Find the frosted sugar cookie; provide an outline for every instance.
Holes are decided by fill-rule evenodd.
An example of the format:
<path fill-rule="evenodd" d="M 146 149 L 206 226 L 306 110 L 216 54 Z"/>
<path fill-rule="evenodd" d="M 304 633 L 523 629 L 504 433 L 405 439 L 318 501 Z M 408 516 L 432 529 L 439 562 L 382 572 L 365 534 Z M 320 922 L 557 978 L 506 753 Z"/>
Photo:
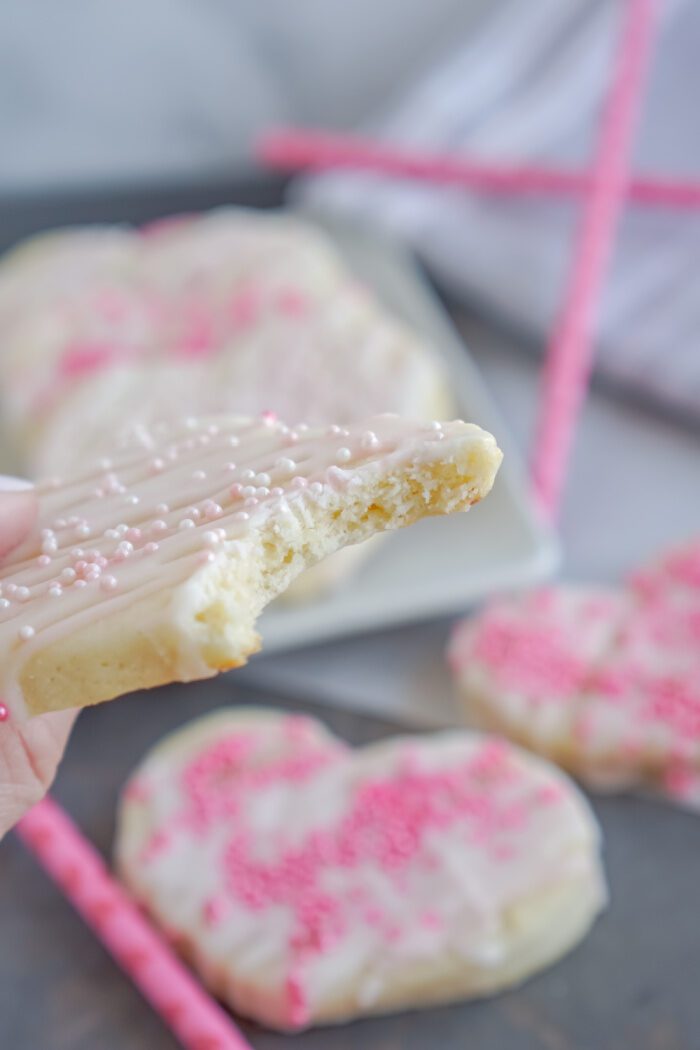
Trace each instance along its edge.
<path fill-rule="evenodd" d="M 0 574 L 0 692 L 10 717 L 99 702 L 136 688 L 205 677 L 243 662 L 260 644 L 253 625 L 258 614 L 302 569 L 347 543 L 359 542 L 377 532 L 406 525 L 423 516 L 465 509 L 488 493 L 502 457 L 493 438 L 478 427 L 460 422 L 427 425 L 382 415 L 347 427 L 292 429 L 270 417 L 254 420 L 223 417 L 141 429 L 127 446 L 78 476 L 38 486 L 40 508 L 37 532 L 3 561 Z"/>
<path fill-rule="evenodd" d="M 8 255 L 0 268 L 0 374 L 6 420 L 16 431 L 19 445 L 42 427 L 46 414 L 70 387 L 94 369 L 161 356 L 179 360 L 218 353 L 234 345 L 240 333 L 262 316 L 292 317 L 300 308 L 331 294 L 346 274 L 329 239 L 313 226 L 286 216 L 227 208 L 188 218 L 179 216 L 138 231 L 122 227 L 86 227 L 54 232 L 35 238 Z"/>
<path fill-rule="evenodd" d="M 300 296 L 293 312 L 278 309 L 267 285 L 258 283 L 259 310 L 226 336 L 196 353 L 180 353 L 176 339 L 153 358 L 84 360 L 77 376 L 67 377 L 64 385 L 55 381 L 27 453 L 35 476 L 61 471 L 136 425 L 180 417 L 228 412 L 253 416 L 270 409 L 291 422 L 304 419 L 308 424 L 340 423 L 389 410 L 411 418 L 430 420 L 450 416 L 451 402 L 446 375 L 440 363 L 410 331 L 382 311 L 369 293 L 347 282 L 321 302 L 313 303 Z"/>
<path fill-rule="evenodd" d="M 700 809 L 700 541 L 695 541 L 669 552 L 632 576 L 627 587 L 633 604 L 606 656 L 593 669 L 577 719 L 577 732 L 584 741 L 592 776 L 623 784 L 647 784 L 690 808 Z"/>
<path fill-rule="evenodd" d="M 616 592 L 568 587 L 530 593 L 524 597 L 500 600 L 455 630 L 448 654 L 470 722 L 499 731 L 564 765 L 594 787 L 649 786 L 692 808 L 700 808 L 700 542 L 674 551 L 632 577 L 627 587 Z"/>
<path fill-rule="evenodd" d="M 453 632 L 448 649 L 448 661 L 458 683 L 470 724 L 499 733 L 578 771 L 578 749 L 575 734 L 576 716 L 592 670 L 610 647 L 631 602 L 623 594 L 612 589 L 569 587 L 543 588 L 490 602 L 481 613 L 462 621 Z"/>
<path fill-rule="evenodd" d="M 252 709 L 217 712 L 174 733 L 149 753 L 126 787 L 120 810 L 116 851 L 118 867 L 127 884 L 200 972 L 205 982 L 235 1010 L 275 1028 L 296 1029 L 368 1014 L 486 995 L 518 982 L 568 951 L 587 931 L 606 898 L 597 825 L 586 803 L 563 773 L 501 740 L 463 731 L 389 740 L 353 752 L 312 719 Z"/>

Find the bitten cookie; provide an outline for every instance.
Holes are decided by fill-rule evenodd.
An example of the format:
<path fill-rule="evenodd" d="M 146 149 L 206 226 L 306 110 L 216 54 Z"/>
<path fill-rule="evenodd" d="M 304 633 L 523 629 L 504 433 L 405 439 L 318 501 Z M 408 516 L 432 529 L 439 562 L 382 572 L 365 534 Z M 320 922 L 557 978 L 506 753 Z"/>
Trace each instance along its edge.
<path fill-rule="evenodd" d="M 276 1028 L 295 1029 L 375 1013 L 489 994 L 515 983 L 564 954 L 585 934 L 606 900 L 598 827 L 585 801 L 563 773 L 501 740 L 463 731 L 389 740 L 353 752 L 313 719 L 250 708 L 217 712 L 174 733 L 149 753 L 124 790 L 115 851 L 119 870 L 130 888 L 199 971 L 206 983 L 236 1011 Z"/>
<path fill-rule="evenodd" d="M 489 492 L 502 457 L 492 437 L 476 426 L 460 422 L 426 425 L 384 415 L 345 428 L 293 429 L 273 419 L 188 419 L 178 426 L 161 425 L 137 432 L 133 442 L 78 476 L 39 485 L 40 510 L 37 531 L 5 560 L 0 569 L 0 693 L 11 718 L 99 702 L 132 690 L 172 681 L 199 679 L 240 664 L 260 645 L 253 625 L 262 608 L 303 569 L 338 548 L 429 515 L 464 510 Z"/>
<path fill-rule="evenodd" d="M 625 589 L 553 588 L 491 603 L 482 614 L 463 622 L 453 634 L 448 653 L 470 724 L 498 731 L 565 766 L 592 786 L 605 789 L 646 785 L 692 808 L 700 808 L 700 544 L 696 542 L 672 552 L 632 577 Z"/>

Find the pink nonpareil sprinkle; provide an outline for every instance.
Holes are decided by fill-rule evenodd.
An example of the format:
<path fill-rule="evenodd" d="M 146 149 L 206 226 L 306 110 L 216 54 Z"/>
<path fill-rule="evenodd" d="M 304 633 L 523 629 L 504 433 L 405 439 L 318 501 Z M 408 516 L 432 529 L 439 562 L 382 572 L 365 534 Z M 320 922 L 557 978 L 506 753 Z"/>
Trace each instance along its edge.
<path fill-rule="evenodd" d="M 588 669 L 586 663 L 577 655 L 575 639 L 567 639 L 566 635 L 552 624 L 533 624 L 526 621 L 512 622 L 487 613 L 483 621 L 476 626 L 472 650 L 473 656 L 487 664 L 501 687 L 521 690 L 546 699 L 558 698 L 565 700 L 575 695 L 585 682 Z"/>
<path fill-rule="evenodd" d="M 126 352 L 113 344 L 93 344 L 75 344 L 66 348 L 59 360 L 58 365 L 59 377 L 70 379 L 81 377 L 87 374 L 107 367 L 120 357 Z"/>
<path fill-rule="evenodd" d="M 190 307 L 181 323 L 182 330 L 175 344 L 175 350 L 187 358 L 198 358 L 208 356 L 219 348 L 214 321 L 209 311 L 203 306 Z"/>
<path fill-rule="evenodd" d="M 275 304 L 279 312 L 287 315 L 291 317 L 303 317 L 308 311 L 309 304 L 307 298 L 300 290 L 293 288 L 287 288 L 279 291 L 276 297 Z"/>
<path fill-rule="evenodd" d="M 255 284 L 238 289 L 233 295 L 227 308 L 227 319 L 234 332 L 242 332 L 253 326 L 258 320 L 262 307 L 262 295 L 260 289 Z"/>

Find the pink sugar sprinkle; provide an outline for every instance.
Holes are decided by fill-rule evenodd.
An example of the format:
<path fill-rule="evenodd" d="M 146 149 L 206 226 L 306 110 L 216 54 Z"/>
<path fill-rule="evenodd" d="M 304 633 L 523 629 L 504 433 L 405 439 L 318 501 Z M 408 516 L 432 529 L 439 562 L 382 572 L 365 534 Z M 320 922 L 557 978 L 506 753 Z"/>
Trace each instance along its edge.
<path fill-rule="evenodd" d="M 646 569 L 641 569 L 630 574 L 627 578 L 627 583 L 638 595 L 643 597 L 648 601 L 656 600 L 663 593 L 664 585 L 659 575 L 653 573 Z"/>
<path fill-rule="evenodd" d="M 477 751 L 470 765 L 470 774 L 479 778 L 490 774 L 502 777 L 504 772 L 504 767 L 507 763 L 511 753 L 510 748 L 506 741 L 495 737 L 487 739 Z"/>
<path fill-rule="evenodd" d="M 235 291 L 228 308 L 228 316 L 229 322 L 234 330 L 243 331 L 257 322 L 261 307 L 261 294 L 259 288 L 253 285 L 249 285 Z"/>
<path fill-rule="evenodd" d="M 384 910 L 375 904 L 369 904 L 364 908 L 362 913 L 367 925 L 381 927 L 386 921 L 386 915 Z"/>
<path fill-rule="evenodd" d="M 494 858 L 502 862 L 510 862 L 516 854 L 516 852 L 512 844 L 500 842 L 494 845 L 491 852 Z"/>
<path fill-rule="evenodd" d="M 7 721 L 9 717 L 9 711 L 7 707 L 4 703 L 0 703 L 0 723 Z"/>
<path fill-rule="evenodd" d="M 536 797 L 537 801 L 546 806 L 555 804 L 563 800 L 565 793 L 561 784 L 547 784 L 539 788 L 536 793 Z"/>
<path fill-rule="evenodd" d="M 402 932 L 400 927 L 394 923 L 388 923 L 384 925 L 383 932 L 386 939 L 389 944 L 396 944 L 401 938 Z"/>
<path fill-rule="evenodd" d="M 190 305 L 183 320 L 183 331 L 176 344 L 176 349 L 186 357 L 194 358 L 208 356 L 216 349 L 216 334 L 213 320 L 209 313 L 204 307 L 197 305 Z"/>
<path fill-rule="evenodd" d="M 515 829 L 522 828 L 527 821 L 528 811 L 526 804 L 520 801 L 516 801 L 511 803 L 500 812 L 498 818 L 498 825 L 500 830 Z"/>
<path fill-rule="evenodd" d="M 206 924 L 211 927 L 218 925 L 223 919 L 228 909 L 226 901 L 222 896 L 215 896 L 210 898 L 205 902 L 203 910 L 204 919 Z"/>
<path fill-rule="evenodd" d="M 700 545 L 694 543 L 691 547 L 672 553 L 665 561 L 664 567 L 671 578 L 694 589 L 700 588 Z"/>
<path fill-rule="evenodd" d="M 626 698 L 634 684 L 635 676 L 633 668 L 629 666 L 622 667 L 602 667 L 591 671 L 588 686 L 589 690 L 598 694 L 608 701 L 616 701 Z"/>
<path fill-rule="evenodd" d="M 171 828 L 185 828 L 197 838 L 213 825 L 220 826 L 226 837 L 221 856 L 224 898 L 252 912 L 282 908 L 291 914 L 288 946 L 293 974 L 307 958 L 328 953 L 360 921 L 376 927 L 389 944 L 402 936 L 395 917 L 368 890 L 360 894 L 329 892 L 327 873 L 336 869 L 362 870 L 374 865 L 389 879 L 398 898 L 409 892 L 411 870 L 434 871 L 435 857 L 430 844 L 431 832 L 461 827 L 489 854 L 508 845 L 508 834 L 521 829 L 541 800 L 498 790 L 512 785 L 519 768 L 508 761 L 509 747 L 498 740 L 488 740 L 477 753 L 446 769 L 425 769 L 417 761 L 398 762 L 392 773 L 356 783 L 343 816 L 336 822 L 310 830 L 301 841 L 285 842 L 283 829 L 274 841 L 274 853 L 261 849 L 259 838 L 248 822 L 249 803 L 264 790 L 306 782 L 331 764 L 347 762 L 348 749 L 332 740 L 317 739 L 308 720 L 294 715 L 284 720 L 281 733 L 286 749 L 269 751 L 269 735 L 258 730 L 237 731 L 215 741 L 186 765 L 179 780 L 185 805 L 171 820 Z M 205 920 L 218 921 L 220 902 L 207 904 Z M 164 844 L 155 835 L 146 846 L 151 859 Z M 437 929 L 441 921 L 438 915 L 426 917 L 426 924 Z"/>
<path fill-rule="evenodd" d="M 521 825 L 528 813 L 524 803 L 497 804 L 492 787 L 482 792 L 469 782 L 469 769 L 464 764 L 448 771 L 397 774 L 359 784 L 351 807 L 336 827 L 310 835 L 301 846 L 282 851 L 275 861 L 255 859 L 253 836 L 241 830 L 232 836 L 225 851 L 224 863 L 228 890 L 249 909 L 256 910 L 283 904 L 293 909 L 296 921 L 290 950 L 304 955 L 328 950 L 347 930 L 342 901 L 321 891 L 322 872 L 329 867 L 356 868 L 370 863 L 378 865 L 400 888 L 403 869 L 422 856 L 424 838 L 431 829 L 450 827 L 458 821 L 474 829 L 474 839 L 485 844 L 509 829 Z M 245 776 L 248 789 L 259 787 L 261 770 L 249 770 Z M 239 782 L 239 794 L 245 787 Z"/>
<path fill-rule="evenodd" d="M 559 596 L 555 587 L 543 587 L 528 594 L 528 602 L 532 609 L 540 614 L 544 614 L 551 613 L 556 605 Z"/>
<path fill-rule="evenodd" d="M 150 861 L 165 850 L 171 844 L 171 835 L 166 829 L 156 829 L 151 835 L 148 840 L 142 851 L 142 859 L 145 861 Z"/>
<path fill-rule="evenodd" d="M 300 317 L 304 316 L 308 309 L 308 302 L 306 296 L 296 288 L 286 288 L 279 291 L 276 298 L 276 308 L 282 313 L 292 317 Z"/>
<path fill-rule="evenodd" d="M 642 716 L 661 722 L 682 736 L 700 740 L 700 689 L 694 681 L 669 676 L 652 680 L 648 685 L 648 700 Z"/>
<path fill-rule="evenodd" d="M 287 1004 L 287 1020 L 289 1025 L 294 1028 L 301 1028 L 308 1022 L 310 1015 L 307 1000 L 302 981 L 298 973 L 290 972 L 285 981 L 285 996 Z"/>
<path fill-rule="evenodd" d="M 112 344 L 94 344 L 75 344 L 66 348 L 58 363 L 58 372 L 60 377 L 71 379 L 79 377 L 87 373 L 107 367 L 121 354 L 119 348 Z"/>
<path fill-rule="evenodd" d="M 229 814 L 238 810 L 234 799 L 221 797 L 228 782 L 234 783 L 246 758 L 250 753 L 254 743 L 253 739 L 249 734 L 239 733 L 225 737 L 200 755 L 185 768 L 182 774 L 182 785 L 190 807 L 199 822 L 205 825 L 222 812 Z"/>
<path fill-rule="evenodd" d="M 124 293 L 117 289 L 112 289 L 106 288 L 101 290 L 95 295 L 94 304 L 97 311 L 109 321 L 117 322 L 124 319 L 129 314 L 129 302 L 127 297 Z"/>
<path fill-rule="evenodd" d="M 440 929 L 444 927 L 444 921 L 437 911 L 433 909 L 429 909 L 424 911 L 419 918 L 421 925 L 428 929 Z"/>
<path fill-rule="evenodd" d="M 700 774 L 688 766 L 680 763 L 673 763 L 666 771 L 663 777 L 663 787 L 669 795 L 682 801 L 693 796 L 700 784 Z"/>
<path fill-rule="evenodd" d="M 582 687 L 586 674 L 586 664 L 576 655 L 574 645 L 570 646 L 566 637 L 556 624 L 540 624 L 524 620 L 511 622 L 492 611 L 479 622 L 473 638 L 473 655 L 488 665 L 498 680 L 500 686 L 534 694 L 543 693 L 547 699 L 569 700 Z"/>

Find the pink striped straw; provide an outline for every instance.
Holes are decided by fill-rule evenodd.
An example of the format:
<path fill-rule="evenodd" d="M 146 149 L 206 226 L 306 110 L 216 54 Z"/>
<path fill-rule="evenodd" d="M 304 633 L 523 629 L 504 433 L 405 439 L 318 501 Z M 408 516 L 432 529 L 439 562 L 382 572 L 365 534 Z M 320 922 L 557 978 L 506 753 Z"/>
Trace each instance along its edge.
<path fill-rule="evenodd" d="M 348 134 L 337 134 L 294 128 L 281 128 L 268 131 L 256 141 L 255 156 L 266 166 L 286 171 L 324 171 L 334 169 L 364 170 L 401 178 L 463 187 L 494 194 L 555 194 L 575 196 L 587 195 L 593 185 L 591 173 L 529 164 L 505 165 L 479 161 L 468 157 L 418 151 Z M 625 190 L 627 200 L 638 205 L 659 206 L 682 209 L 694 209 L 700 206 L 700 182 L 650 175 L 630 178 Z"/>
<path fill-rule="evenodd" d="M 547 350 L 544 367 L 532 475 L 535 491 L 546 514 L 554 519 L 560 506 L 568 461 L 577 422 L 589 383 L 594 347 L 594 329 L 604 280 L 612 255 L 617 227 L 623 211 L 633 133 L 654 33 L 657 0 L 628 0 L 617 53 L 617 66 L 612 86 L 604 109 L 593 169 L 593 182 L 583 213 L 559 319 L 554 328 Z"/>
<path fill-rule="evenodd" d="M 56 802 L 47 797 L 32 808 L 15 829 L 25 845 L 32 853 L 176 1037 L 187 1050 L 251 1050 L 250 1045 L 235 1026 L 229 1015 L 216 1003 L 158 935 L 127 894 L 110 875 L 102 858 Z"/>

